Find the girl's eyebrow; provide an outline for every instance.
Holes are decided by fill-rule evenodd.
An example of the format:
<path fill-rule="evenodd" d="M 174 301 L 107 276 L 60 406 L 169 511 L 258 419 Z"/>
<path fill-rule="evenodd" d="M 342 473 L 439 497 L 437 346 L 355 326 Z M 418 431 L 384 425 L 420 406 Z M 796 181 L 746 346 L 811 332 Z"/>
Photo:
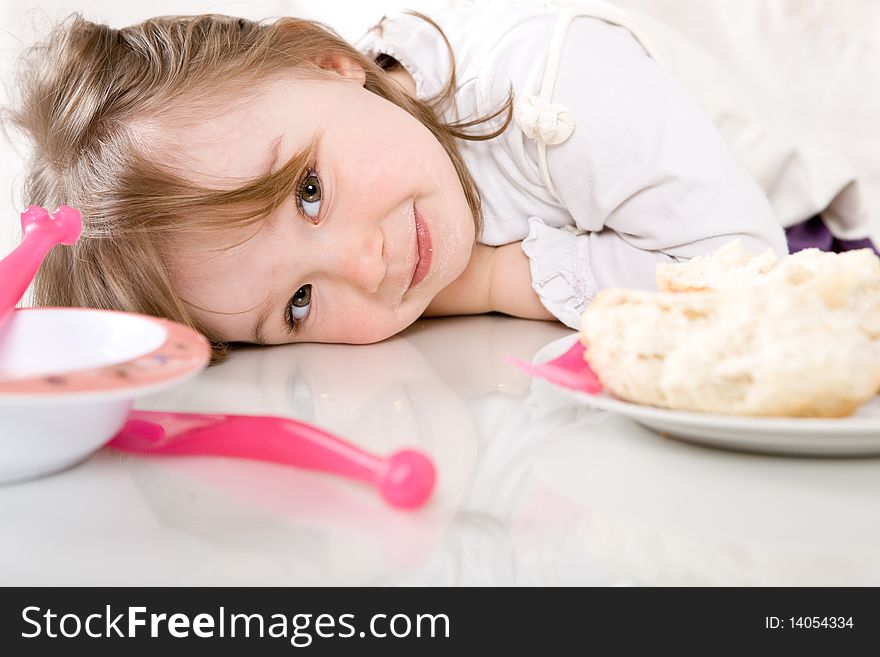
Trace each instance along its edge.
<path fill-rule="evenodd" d="M 269 164 L 261 170 L 258 176 L 269 175 L 273 173 L 276 169 L 280 155 L 282 141 L 284 137 L 284 133 L 281 133 L 271 141 L 268 150 L 270 155 L 269 160 Z M 298 153 L 295 157 L 299 155 Z"/>
<path fill-rule="evenodd" d="M 259 345 L 267 346 L 269 344 L 265 333 L 265 329 L 271 309 L 271 305 L 272 295 L 270 294 L 259 307 L 257 318 L 252 330 L 251 341 Z M 284 136 L 283 132 L 272 140 L 268 149 L 270 154 L 268 166 L 262 167 L 256 179 L 264 179 L 272 175 L 276 172 L 276 168 L 280 157 L 281 145 Z M 302 159 L 302 153 L 296 153 L 292 159 L 294 161 Z"/>
<path fill-rule="evenodd" d="M 269 317 L 272 307 L 272 297 L 270 294 L 261 305 L 252 332 L 252 341 L 257 344 L 265 346 L 269 344 L 265 331 L 265 326 Z"/>
<path fill-rule="evenodd" d="M 234 198 L 222 198 L 223 201 L 243 200 L 257 203 L 257 215 L 268 217 L 276 211 L 296 188 L 307 171 L 316 151 L 320 135 L 314 135 L 309 143 L 303 148 L 298 150 L 278 168 L 278 164 L 281 157 L 281 145 L 286 134 L 282 133 L 273 139 L 268 148 L 271 159 L 261 172 L 244 186 L 221 196 L 228 196 Z"/>

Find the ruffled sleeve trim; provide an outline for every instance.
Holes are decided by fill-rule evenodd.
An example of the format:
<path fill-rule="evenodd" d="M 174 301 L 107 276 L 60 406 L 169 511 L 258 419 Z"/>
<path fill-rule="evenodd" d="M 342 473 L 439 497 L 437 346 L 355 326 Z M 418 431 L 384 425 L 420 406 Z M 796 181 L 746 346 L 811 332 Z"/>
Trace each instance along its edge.
<path fill-rule="evenodd" d="M 579 239 L 577 232 L 548 226 L 539 217 L 529 217 L 529 233 L 522 243 L 522 249 L 529 259 L 532 286 L 545 308 L 566 325 L 575 329 L 579 329 L 581 316 L 598 290 L 589 265 L 588 239 Z"/>

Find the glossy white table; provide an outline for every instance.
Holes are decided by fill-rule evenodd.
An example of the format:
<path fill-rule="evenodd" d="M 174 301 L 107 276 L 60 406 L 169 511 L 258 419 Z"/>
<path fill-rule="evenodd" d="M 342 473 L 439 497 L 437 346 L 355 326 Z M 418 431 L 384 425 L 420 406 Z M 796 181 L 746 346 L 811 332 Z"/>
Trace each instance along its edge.
<path fill-rule="evenodd" d="M 393 340 L 370 346 L 300 345 L 236 350 L 228 361 L 171 392 L 139 400 L 138 408 L 296 416 L 314 422 L 380 454 L 411 444 L 432 453 L 439 471 L 438 489 L 430 505 L 416 513 L 387 508 L 370 488 L 325 475 L 268 464 L 207 457 L 143 458 L 103 450 L 76 467 L 43 479 L 0 487 L 0 585 L 702 585 L 880 585 L 880 459 L 809 459 L 750 455 L 698 447 L 659 436 L 619 416 L 575 406 L 543 382 L 534 382 L 503 361 L 504 354 L 528 359 L 544 345 L 571 332 L 560 325 L 490 316 L 421 321 Z"/>

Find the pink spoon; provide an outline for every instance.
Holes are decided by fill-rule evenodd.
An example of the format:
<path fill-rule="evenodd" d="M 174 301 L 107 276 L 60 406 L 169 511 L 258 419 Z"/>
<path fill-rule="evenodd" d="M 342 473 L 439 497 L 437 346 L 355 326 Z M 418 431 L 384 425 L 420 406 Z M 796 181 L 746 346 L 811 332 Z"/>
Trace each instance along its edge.
<path fill-rule="evenodd" d="M 264 461 L 331 473 L 370 484 L 377 488 L 388 504 L 402 508 L 417 508 L 425 503 L 431 495 L 436 479 L 434 465 L 424 453 L 409 449 L 399 451 L 386 458 L 375 456 L 321 429 L 297 420 L 272 416 L 216 415 L 166 412 L 132 411 L 120 432 L 108 443 L 109 447 L 132 453 L 162 455 L 214 455 Z"/>
<path fill-rule="evenodd" d="M 584 358 L 585 347 L 578 339 L 571 348 L 560 356 L 545 363 L 533 363 L 512 357 L 505 357 L 508 362 L 530 374 L 544 379 L 551 382 L 577 391 L 595 394 L 602 391 L 602 386 L 598 378 Z"/>
<path fill-rule="evenodd" d="M 24 235 L 22 242 L 8 255 L 0 261 L 0 326 L 8 318 L 26 290 L 49 251 L 57 244 L 71 245 L 78 240 L 82 230 L 82 222 L 80 212 L 73 208 L 62 204 L 52 215 L 42 207 L 31 205 L 21 216 L 21 224 Z"/>

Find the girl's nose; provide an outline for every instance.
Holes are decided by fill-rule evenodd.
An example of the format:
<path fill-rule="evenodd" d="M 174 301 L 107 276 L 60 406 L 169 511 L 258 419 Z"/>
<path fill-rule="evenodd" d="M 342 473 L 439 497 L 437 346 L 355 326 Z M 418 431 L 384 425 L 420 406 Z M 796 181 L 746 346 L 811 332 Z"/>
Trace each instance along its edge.
<path fill-rule="evenodd" d="M 377 229 L 366 235 L 345 234 L 337 244 L 330 245 L 326 256 L 332 274 L 341 278 L 352 285 L 369 293 L 373 293 L 377 291 L 385 277 L 387 270 L 383 252 L 384 242 L 384 237 L 381 230 Z"/>

